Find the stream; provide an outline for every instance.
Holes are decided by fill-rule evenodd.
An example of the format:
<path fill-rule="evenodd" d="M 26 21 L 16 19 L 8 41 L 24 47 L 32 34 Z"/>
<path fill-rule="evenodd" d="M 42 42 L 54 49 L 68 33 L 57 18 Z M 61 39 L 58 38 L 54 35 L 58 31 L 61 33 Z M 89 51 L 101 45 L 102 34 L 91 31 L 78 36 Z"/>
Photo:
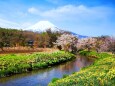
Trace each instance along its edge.
<path fill-rule="evenodd" d="M 94 61 L 86 57 L 82 56 L 77 56 L 77 58 L 71 61 L 55 66 L 48 68 L 36 70 L 26 73 L 18 74 L 16 74 L 12 76 L 8 77 L 0 78 L 0 86 L 47 86 L 50 81 L 54 78 L 62 78 L 64 74 L 68 74 L 69 75 L 73 73 L 74 72 L 80 71 L 80 69 L 93 63 Z"/>

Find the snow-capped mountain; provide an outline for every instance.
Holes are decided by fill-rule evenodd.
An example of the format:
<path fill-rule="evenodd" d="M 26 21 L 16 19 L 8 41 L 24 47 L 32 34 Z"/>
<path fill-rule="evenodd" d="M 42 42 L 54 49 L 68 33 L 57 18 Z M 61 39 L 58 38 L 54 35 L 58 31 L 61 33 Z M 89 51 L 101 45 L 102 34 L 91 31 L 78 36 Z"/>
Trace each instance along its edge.
<path fill-rule="evenodd" d="M 37 32 L 43 32 L 47 30 L 47 29 L 51 29 L 51 31 L 65 31 L 60 29 L 57 27 L 57 26 L 48 21 L 40 21 L 35 24 L 23 30 L 27 30 Z M 85 36 L 77 34 L 73 32 L 70 32 L 71 34 L 79 38 L 87 38 L 89 36 Z"/>
<path fill-rule="evenodd" d="M 51 31 L 58 31 L 60 30 L 56 27 L 58 26 L 56 26 L 50 22 L 48 21 L 40 21 L 35 24 L 25 29 L 26 30 L 34 31 L 35 33 L 35 31 L 40 32 L 46 31 L 47 29 L 51 29 Z"/>
<path fill-rule="evenodd" d="M 82 38 L 88 38 L 88 36 L 80 35 L 73 32 L 71 32 L 71 34 L 81 39 Z"/>

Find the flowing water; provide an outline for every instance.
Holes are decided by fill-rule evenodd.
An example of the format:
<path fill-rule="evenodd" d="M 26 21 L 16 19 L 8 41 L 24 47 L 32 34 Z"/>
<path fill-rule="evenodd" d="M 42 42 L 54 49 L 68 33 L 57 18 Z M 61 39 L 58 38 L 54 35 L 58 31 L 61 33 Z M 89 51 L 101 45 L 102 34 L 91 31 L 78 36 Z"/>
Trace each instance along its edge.
<path fill-rule="evenodd" d="M 62 78 L 64 74 L 68 74 L 68 75 L 74 72 L 77 72 L 78 71 L 83 67 L 90 65 L 92 62 L 93 64 L 93 60 L 90 59 L 86 57 L 80 56 L 76 56 L 79 58 L 77 58 L 72 61 L 67 62 L 59 65 L 44 69 L 43 69 L 32 71 L 28 73 L 17 74 L 9 77 L 1 78 L 0 81 L 0 86 L 47 86 L 48 84 L 52 79 L 53 78 Z"/>

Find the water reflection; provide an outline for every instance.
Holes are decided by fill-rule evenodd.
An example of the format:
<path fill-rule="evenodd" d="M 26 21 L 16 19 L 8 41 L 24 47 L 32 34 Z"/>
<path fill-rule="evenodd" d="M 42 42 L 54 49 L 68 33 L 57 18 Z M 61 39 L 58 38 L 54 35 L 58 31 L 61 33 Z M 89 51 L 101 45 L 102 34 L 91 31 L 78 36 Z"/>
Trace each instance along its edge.
<path fill-rule="evenodd" d="M 93 60 L 89 58 L 83 57 L 78 56 L 77 60 L 76 61 L 76 66 L 80 68 L 90 65 L 93 61 Z"/>
<path fill-rule="evenodd" d="M 58 77 L 56 78 L 60 78 L 65 74 L 70 74 L 72 73 L 80 70 L 80 68 L 90 65 L 93 61 L 87 58 L 88 57 L 84 57 L 76 56 L 79 57 L 74 60 L 60 65 L 45 69 L 38 70 L 27 73 L 19 74 L 14 75 L 10 77 L 2 78 L 0 80 L 0 86 L 47 86 L 47 85 L 52 79 L 53 78 Z"/>

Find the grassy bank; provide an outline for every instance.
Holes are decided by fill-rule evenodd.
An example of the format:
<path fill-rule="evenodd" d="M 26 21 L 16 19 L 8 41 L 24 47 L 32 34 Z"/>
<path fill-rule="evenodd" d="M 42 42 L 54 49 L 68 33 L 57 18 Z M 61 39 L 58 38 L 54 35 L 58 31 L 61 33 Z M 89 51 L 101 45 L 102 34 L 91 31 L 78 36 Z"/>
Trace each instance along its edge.
<path fill-rule="evenodd" d="M 94 52 L 82 51 L 81 50 L 80 54 L 83 55 L 97 58 L 95 62 L 93 62 L 95 63 L 87 67 L 81 69 L 80 71 L 73 74 L 65 78 L 59 79 L 60 80 L 55 80 L 55 82 L 53 82 L 49 83 L 49 86 L 114 86 L 115 82 L 115 56 L 105 53 L 100 53 L 100 54 L 93 51 Z"/>
<path fill-rule="evenodd" d="M 4 77 L 7 76 L 14 74 L 25 72 L 31 71 L 35 69 L 45 68 L 46 67 L 58 64 L 69 60 L 75 57 L 73 54 L 62 51 L 56 51 L 58 52 L 50 53 L 41 53 L 25 54 L 11 54 L 0 56 L 0 77 Z"/>

